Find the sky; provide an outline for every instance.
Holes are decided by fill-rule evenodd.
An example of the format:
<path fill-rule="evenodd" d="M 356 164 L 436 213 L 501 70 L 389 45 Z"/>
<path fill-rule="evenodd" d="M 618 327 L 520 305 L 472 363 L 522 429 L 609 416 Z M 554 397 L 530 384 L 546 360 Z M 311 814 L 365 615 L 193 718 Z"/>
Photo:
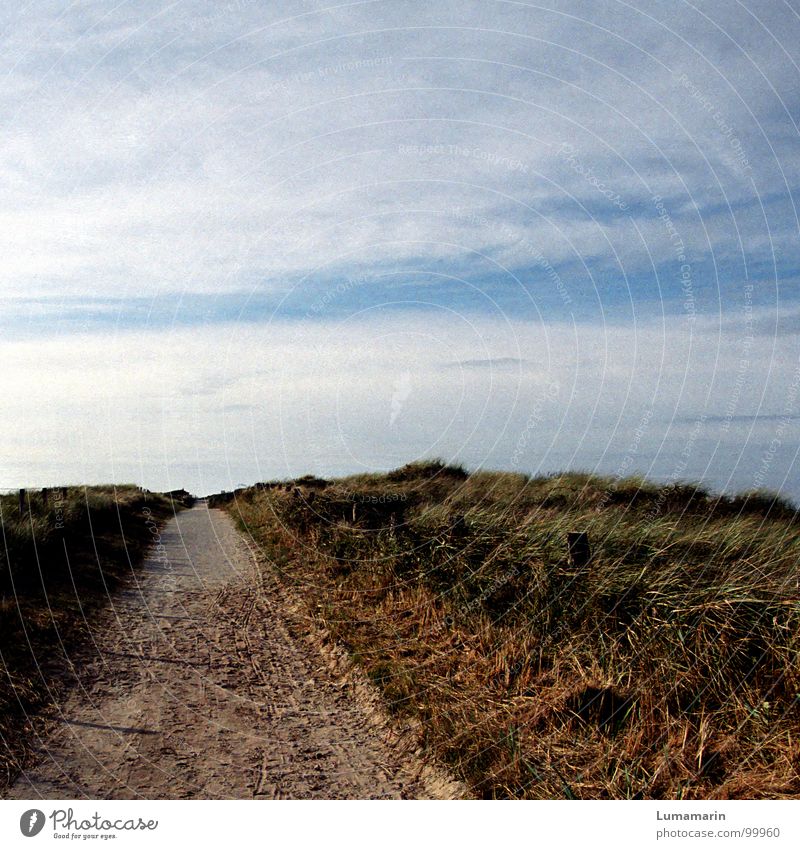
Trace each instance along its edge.
<path fill-rule="evenodd" d="M 800 502 L 800 242 L 799 236 L 800 6 L 787 2 L 439 2 L 138 2 L 6 3 L 0 11 L 0 358 L 1 488 L 115 481 L 207 493 L 267 479 L 386 470 L 425 456 L 534 474 L 574 469 L 668 481 L 699 480 L 720 491 L 773 488 Z"/>

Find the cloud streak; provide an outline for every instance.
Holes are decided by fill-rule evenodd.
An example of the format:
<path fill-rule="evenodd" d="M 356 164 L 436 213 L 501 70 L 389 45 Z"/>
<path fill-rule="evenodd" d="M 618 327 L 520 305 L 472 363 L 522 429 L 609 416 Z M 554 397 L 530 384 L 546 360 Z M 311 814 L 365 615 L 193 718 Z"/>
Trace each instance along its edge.
<path fill-rule="evenodd" d="M 781 261 L 797 264 L 796 217 L 791 192 L 799 162 L 788 132 L 797 102 L 791 34 L 798 31 L 796 16 L 770 7 L 754 38 L 752 14 L 719 3 L 663 21 L 649 5 L 630 11 L 613 3 L 602 13 L 568 2 L 549 12 L 496 2 L 489 20 L 478 4 L 363 3 L 340 9 L 313 11 L 294 3 L 264 10 L 245 3 L 151 5 L 140 19 L 127 8 L 102 3 L 56 15 L 40 5 L 10 21 L 5 46 L 6 81 L 0 96 L 12 119 L 0 150 L 0 175 L 7 200 L 0 212 L 5 292 L 128 295 L 144 292 L 280 291 L 326 269 L 419 260 L 465 263 L 475 251 L 520 274 L 537 266 L 519 245 L 523 238 L 540 247 L 554 266 L 580 262 L 630 278 L 668 267 L 674 256 L 651 199 L 660 194 L 696 266 L 770 264 L 771 244 L 782 242 Z"/>

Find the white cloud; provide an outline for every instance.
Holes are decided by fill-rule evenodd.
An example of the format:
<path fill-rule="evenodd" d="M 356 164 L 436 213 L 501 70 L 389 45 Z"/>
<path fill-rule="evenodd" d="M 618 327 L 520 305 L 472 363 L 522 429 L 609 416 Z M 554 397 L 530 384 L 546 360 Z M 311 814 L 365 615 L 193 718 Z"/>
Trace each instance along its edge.
<path fill-rule="evenodd" d="M 547 244 L 551 262 L 562 262 L 576 253 L 594 263 L 621 263 L 630 275 L 672 257 L 647 199 L 655 192 L 667 198 L 689 249 L 700 259 L 736 260 L 738 227 L 748 252 L 768 262 L 771 242 L 797 233 L 781 170 L 794 181 L 797 168 L 784 105 L 793 99 L 789 33 L 797 29 L 796 17 L 766 8 L 771 35 L 743 12 L 720 19 L 721 32 L 696 13 L 657 24 L 660 7 L 643 3 L 640 12 L 609 4 L 560 3 L 554 12 L 500 3 L 489 14 L 482 3 L 368 3 L 319 13 L 299 2 L 264 9 L 249 3 L 144 5 L 141 15 L 107 3 L 45 16 L 40 7 L 19 15 L 6 36 L 8 78 L 0 95 L 10 117 L 0 145 L 0 175 L 6 200 L 0 210 L 0 249 L 7 258 L 0 281 L 4 292 L 127 294 L 132 291 L 215 291 L 247 287 L 255 276 L 267 288 L 283 277 L 335 262 L 346 249 L 349 260 L 370 263 L 415 257 L 423 240 L 433 256 L 464 258 L 469 247 L 514 263 L 513 232 Z M 643 238 L 557 151 L 569 141 L 581 163 L 626 202 Z M 411 211 L 464 207 L 508 227 L 504 235 Z M 770 215 L 770 227 L 735 207 L 754 198 L 751 175 Z M 737 169 L 733 136 L 750 159 L 750 170 Z M 446 153 L 408 153 L 408 145 L 440 146 Z M 718 17 L 724 6 L 706 3 L 705 13 Z"/>

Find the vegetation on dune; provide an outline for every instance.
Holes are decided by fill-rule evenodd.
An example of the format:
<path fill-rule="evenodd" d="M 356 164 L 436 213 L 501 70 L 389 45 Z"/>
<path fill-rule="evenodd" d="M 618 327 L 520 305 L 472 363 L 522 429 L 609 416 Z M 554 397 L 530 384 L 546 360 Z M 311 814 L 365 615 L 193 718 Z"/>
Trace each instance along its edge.
<path fill-rule="evenodd" d="M 160 523 L 182 505 L 165 496 L 144 492 L 134 486 L 98 486 L 48 490 L 46 497 L 39 491 L 28 493 L 20 513 L 18 495 L 0 496 L 0 521 L 4 538 L 0 554 L 0 769 L 0 784 L 9 783 L 28 755 L 35 726 L 53 708 L 70 678 L 66 673 L 74 647 L 92 640 L 93 615 L 120 581 L 132 572 L 156 537 Z"/>
<path fill-rule="evenodd" d="M 382 691 L 392 712 L 417 725 L 422 744 L 484 798 L 717 798 L 788 797 L 800 794 L 800 594 L 798 590 L 800 543 L 795 507 L 765 492 L 720 498 L 694 485 L 660 486 L 638 479 L 613 480 L 580 473 L 530 479 L 518 474 L 466 471 L 439 463 L 412 464 L 388 475 L 361 475 L 331 482 L 302 480 L 257 486 L 221 498 L 268 555 L 275 568 Z M 593 557 L 587 566 L 574 565 L 567 555 L 566 534 L 575 530 L 588 532 Z"/>

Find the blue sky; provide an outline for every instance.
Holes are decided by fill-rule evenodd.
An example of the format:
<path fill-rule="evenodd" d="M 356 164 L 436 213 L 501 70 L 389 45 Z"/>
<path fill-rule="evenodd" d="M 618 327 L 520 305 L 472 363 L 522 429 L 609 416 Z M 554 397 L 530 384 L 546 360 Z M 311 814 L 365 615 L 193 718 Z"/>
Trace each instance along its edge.
<path fill-rule="evenodd" d="M 5 441 L 0 487 L 131 478 L 156 488 L 182 484 L 201 492 L 311 470 L 327 474 L 385 467 L 430 454 L 534 473 L 568 467 L 706 480 L 719 489 L 770 486 L 800 498 L 796 464 L 800 315 L 798 222 L 800 13 L 788 2 L 450 2 L 265 3 L 233 2 L 33 3 L 1 13 L 0 279 Z"/>

